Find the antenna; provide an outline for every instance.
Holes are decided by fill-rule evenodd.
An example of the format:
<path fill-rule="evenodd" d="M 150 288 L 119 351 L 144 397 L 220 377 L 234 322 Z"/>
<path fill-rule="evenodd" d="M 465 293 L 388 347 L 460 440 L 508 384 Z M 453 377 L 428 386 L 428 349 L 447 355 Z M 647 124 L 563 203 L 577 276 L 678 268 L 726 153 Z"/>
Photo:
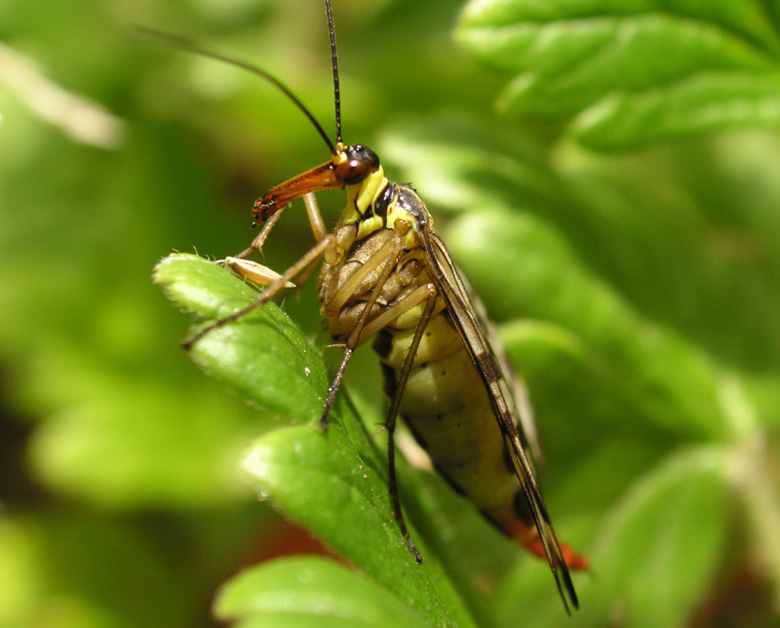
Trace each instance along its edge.
<path fill-rule="evenodd" d="M 328 147 L 331 153 L 335 153 L 335 146 L 314 116 L 308 109 L 292 92 L 288 87 L 275 77 L 261 68 L 236 58 L 202 48 L 188 39 L 139 25 L 138 30 L 174 48 L 186 50 L 210 58 L 224 62 L 246 70 L 266 80 L 275 86 L 291 100 L 305 115 L 314 126 Z M 332 48 L 335 62 L 335 40 L 331 29 L 331 36 Z M 337 95 L 337 128 L 340 129 L 338 98 Z M 326 0 L 329 11 L 330 9 L 330 1 Z M 334 73 L 337 71 L 334 64 Z M 335 91 L 338 95 L 338 86 Z M 340 131 L 338 140 L 340 142 Z M 332 19 L 330 23 L 332 28 Z M 338 83 L 336 78 L 336 87 Z"/>
<path fill-rule="evenodd" d="M 332 9 L 331 0 L 325 0 L 328 23 L 330 41 L 332 60 L 332 67 L 334 90 L 336 133 L 337 144 L 342 142 L 340 100 L 340 88 L 335 30 Z"/>

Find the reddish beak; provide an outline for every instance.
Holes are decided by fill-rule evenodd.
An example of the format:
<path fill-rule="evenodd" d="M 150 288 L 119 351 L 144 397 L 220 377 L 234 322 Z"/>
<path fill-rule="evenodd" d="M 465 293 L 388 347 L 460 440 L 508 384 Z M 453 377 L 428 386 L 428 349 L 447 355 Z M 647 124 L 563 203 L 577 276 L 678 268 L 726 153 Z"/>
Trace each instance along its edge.
<path fill-rule="evenodd" d="M 261 198 L 254 203 L 253 209 L 254 225 L 262 224 L 278 211 L 282 209 L 292 201 L 303 196 L 308 193 L 329 189 L 343 189 L 345 185 L 336 179 L 333 161 L 329 161 L 274 187 Z"/>

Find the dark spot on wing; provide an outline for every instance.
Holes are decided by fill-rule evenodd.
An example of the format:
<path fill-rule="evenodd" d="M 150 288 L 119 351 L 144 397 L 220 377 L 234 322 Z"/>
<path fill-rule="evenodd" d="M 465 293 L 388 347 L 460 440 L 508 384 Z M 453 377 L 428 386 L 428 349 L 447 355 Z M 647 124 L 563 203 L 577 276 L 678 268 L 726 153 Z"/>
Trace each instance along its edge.
<path fill-rule="evenodd" d="M 475 356 L 475 358 L 479 367 L 482 372 L 486 377 L 488 383 L 497 381 L 499 377 L 499 373 L 494 359 L 490 352 L 484 352 Z"/>

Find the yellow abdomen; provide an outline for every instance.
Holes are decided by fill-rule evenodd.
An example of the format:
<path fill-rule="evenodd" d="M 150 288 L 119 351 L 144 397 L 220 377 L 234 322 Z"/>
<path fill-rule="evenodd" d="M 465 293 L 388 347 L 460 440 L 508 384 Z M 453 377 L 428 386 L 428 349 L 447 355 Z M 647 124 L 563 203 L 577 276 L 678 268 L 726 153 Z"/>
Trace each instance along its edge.
<path fill-rule="evenodd" d="M 504 441 L 497 424 L 485 387 L 469 357 L 462 339 L 447 319 L 447 311 L 443 310 L 430 321 L 424 334 L 402 397 L 400 413 L 420 444 L 428 453 L 434 465 L 456 490 L 467 497 L 496 524 L 504 526 L 489 515 L 491 511 L 511 508 L 520 486 L 505 450 Z M 379 334 L 374 346 L 382 362 L 386 391 L 391 397 L 415 330 L 397 330 L 387 328 Z"/>

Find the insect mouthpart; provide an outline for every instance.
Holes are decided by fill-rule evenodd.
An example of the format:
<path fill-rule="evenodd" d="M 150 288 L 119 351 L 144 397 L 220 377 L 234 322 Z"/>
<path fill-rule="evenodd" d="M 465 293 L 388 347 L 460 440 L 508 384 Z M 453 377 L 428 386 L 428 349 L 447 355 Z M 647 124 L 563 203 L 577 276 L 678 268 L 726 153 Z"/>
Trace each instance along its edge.
<path fill-rule="evenodd" d="M 358 184 L 380 169 L 380 160 L 376 153 L 368 146 L 361 144 L 346 145 L 338 144 L 335 149 L 331 160 L 299 175 L 275 187 L 254 203 L 253 210 L 253 226 L 263 224 L 293 200 L 311 192 L 316 192 L 328 189 L 342 189 L 346 186 Z"/>
<path fill-rule="evenodd" d="M 332 159 L 303 173 L 271 189 L 261 198 L 256 201 L 253 206 L 253 225 L 263 224 L 275 214 L 283 209 L 292 201 L 309 193 L 330 189 L 344 189 L 345 183 L 338 178 L 336 171 L 340 164 L 350 164 L 345 150 L 336 150 Z M 370 171 L 366 165 L 365 173 L 359 180 L 368 175 Z M 359 166 L 354 170 L 364 170 Z"/>

